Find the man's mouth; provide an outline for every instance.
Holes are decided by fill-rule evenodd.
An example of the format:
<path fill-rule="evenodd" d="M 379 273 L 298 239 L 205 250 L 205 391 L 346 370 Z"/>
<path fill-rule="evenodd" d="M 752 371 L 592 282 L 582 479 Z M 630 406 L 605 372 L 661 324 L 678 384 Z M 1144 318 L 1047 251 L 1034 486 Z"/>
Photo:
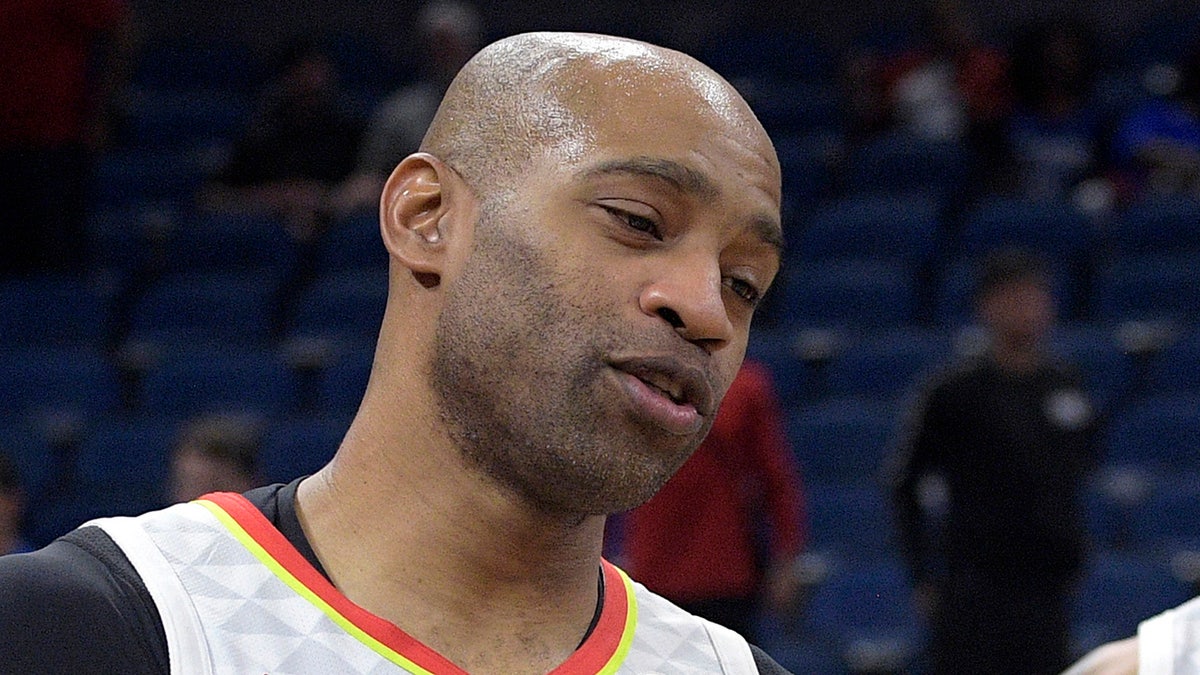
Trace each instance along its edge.
<path fill-rule="evenodd" d="M 680 405 L 689 403 L 678 382 L 672 381 L 668 378 L 659 374 L 652 374 L 647 376 L 637 376 L 643 383 L 667 397 L 673 402 Z"/>
<path fill-rule="evenodd" d="M 676 433 L 690 433 L 699 429 L 704 418 L 712 414 L 714 394 L 703 371 L 671 357 L 639 357 L 615 361 L 611 364 L 614 369 L 625 376 L 627 388 L 640 409 L 662 426 Z"/>

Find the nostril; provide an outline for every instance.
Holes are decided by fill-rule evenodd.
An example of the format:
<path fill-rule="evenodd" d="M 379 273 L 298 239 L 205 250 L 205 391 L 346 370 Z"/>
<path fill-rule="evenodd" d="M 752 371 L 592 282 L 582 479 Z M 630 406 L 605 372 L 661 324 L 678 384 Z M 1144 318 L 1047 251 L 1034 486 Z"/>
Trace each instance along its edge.
<path fill-rule="evenodd" d="M 680 329 L 686 327 L 682 319 L 677 312 L 672 309 L 664 307 L 657 311 L 658 315 L 671 325 L 674 329 Z"/>

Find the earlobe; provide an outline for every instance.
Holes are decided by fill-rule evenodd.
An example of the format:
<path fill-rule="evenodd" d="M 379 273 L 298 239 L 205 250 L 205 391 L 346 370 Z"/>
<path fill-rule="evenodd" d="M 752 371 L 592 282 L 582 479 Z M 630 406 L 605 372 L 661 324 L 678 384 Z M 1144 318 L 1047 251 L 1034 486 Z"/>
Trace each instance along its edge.
<path fill-rule="evenodd" d="M 425 287 L 435 286 L 440 278 L 445 257 L 445 232 L 449 207 L 447 181 L 450 177 L 450 170 L 437 158 L 425 153 L 417 153 L 404 159 L 393 172 L 385 184 L 381 198 L 381 231 L 385 246 L 391 258 L 410 270 Z"/>

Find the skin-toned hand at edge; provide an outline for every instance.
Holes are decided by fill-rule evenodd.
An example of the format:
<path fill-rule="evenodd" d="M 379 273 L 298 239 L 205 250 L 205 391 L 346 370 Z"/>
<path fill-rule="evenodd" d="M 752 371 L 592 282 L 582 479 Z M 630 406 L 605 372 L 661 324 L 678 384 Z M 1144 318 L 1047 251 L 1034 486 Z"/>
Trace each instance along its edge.
<path fill-rule="evenodd" d="M 1138 638 L 1134 636 L 1126 639 L 1105 644 L 1091 651 L 1067 670 L 1062 675 L 1137 675 L 1139 670 Z"/>
<path fill-rule="evenodd" d="M 397 166 L 381 196 L 381 233 L 390 257 L 389 296 L 368 388 L 361 407 L 332 463 L 300 485 L 296 504 L 305 533 L 339 591 L 364 608 L 396 624 L 470 673 L 546 673 L 573 653 L 594 615 L 605 515 L 630 508 L 650 497 L 700 443 L 744 355 L 754 305 L 778 271 L 781 243 L 779 166 L 771 143 L 749 108 L 726 81 L 687 55 L 634 41 L 582 34 L 527 34 L 500 41 L 477 54 L 453 83 L 420 149 Z"/>

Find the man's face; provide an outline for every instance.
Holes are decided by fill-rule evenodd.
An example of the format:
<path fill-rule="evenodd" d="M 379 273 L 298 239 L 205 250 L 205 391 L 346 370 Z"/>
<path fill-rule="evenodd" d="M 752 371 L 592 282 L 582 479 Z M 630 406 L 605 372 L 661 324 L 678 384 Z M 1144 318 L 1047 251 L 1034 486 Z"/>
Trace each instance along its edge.
<path fill-rule="evenodd" d="M 193 447 L 182 447 L 173 458 L 171 469 L 171 501 L 176 502 L 189 501 L 209 493 L 218 491 L 243 492 L 255 487 L 253 477 L 240 470 L 232 461 L 220 459 Z"/>
<path fill-rule="evenodd" d="M 991 291 L 982 299 L 980 309 L 982 319 L 998 340 L 1013 347 L 1028 349 L 1036 347 L 1050 331 L 1055 320 L 1055 312 L 1053 296 L 1046 283 L 1038 279 L 1012 281 Z"/>
<path fill-rule="evenodd" d="M 472 464 L 546 510 L 582 513 L 608 513 L 630 508 L 650 497 L 701 442 L 743 357 L 756 297 L 765 292 L 779 268 L 779 172 L 767 140 L 669 92 L 628 109 L 607 106 L 587 119 L 587 141 L 534 161 L 527 176 L 502 200 L 483 203 L 472 256 L 459 277 L 447 281 L 447 304 L 439 320 L 433 379 L 451 434 Z"/>

